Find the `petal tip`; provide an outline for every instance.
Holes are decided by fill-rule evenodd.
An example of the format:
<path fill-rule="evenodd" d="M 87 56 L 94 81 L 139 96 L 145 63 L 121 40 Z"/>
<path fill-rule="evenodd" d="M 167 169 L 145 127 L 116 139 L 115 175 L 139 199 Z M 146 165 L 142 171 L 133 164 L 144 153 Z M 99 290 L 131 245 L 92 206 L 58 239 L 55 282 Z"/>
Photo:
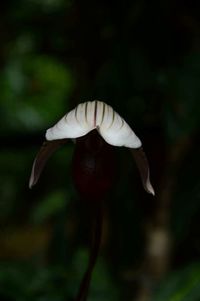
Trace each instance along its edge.
<path fill-rule="evenodd" d="M 34 185 L 32 180 L 30 180 L 28 185 L 29 189 L 32 189 Z"/>
<path fill-rule="evenodd" d="M 151 183 L 150 182 L 149 180 L 146 184 L 146 188 L 147 192 L 153 195 L 154 196 L 155 196 L 155 192 L 153 187 Z"/>
<path fill-rule="evenodd" d="M 29 185 L 29 189 L 32 189 L 33 185 L 30 181 L 28 187 Z"/>

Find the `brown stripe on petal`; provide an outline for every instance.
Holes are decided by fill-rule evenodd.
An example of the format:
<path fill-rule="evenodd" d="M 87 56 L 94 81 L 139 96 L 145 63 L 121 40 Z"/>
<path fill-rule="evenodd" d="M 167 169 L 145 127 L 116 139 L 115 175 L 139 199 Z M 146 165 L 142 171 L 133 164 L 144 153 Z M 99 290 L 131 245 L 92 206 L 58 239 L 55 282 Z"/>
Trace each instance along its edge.
<path fill-rule="evenodd" d="M 86 123 L 88 123 L 88 119 L 87 116 L 88 112 L 87 114 L 88 104 L 88 102 L 86 102 L 85 105 L 85 115 Z"/>
<path fill-rule="evenodd" d="M 102 101 L 103 106 L 102 115 L 102 119 L 100 125 L 101 126 L 103 122 L 105 114 L 105 108 L 106 104 L 103 102 Z"/>
<path fill-rule="evenodd" d="M 113 115 L 112 116 L 112 120 L 111 127 L 113 125 L 115 118 L 115 112 L 112 108 Z"/>
<path fill-rule="evenodd" d="M 112 119 L 111 123 L 108 128 L 108 129 L 111 128 L 112 124 L 113 125 L 115 117 L 115 113 L 113 109 L 111 107 L 112 111 Z"/>
<path fill-rule="evenodd" d="M 97 113 L 98 105 L 98 101 L 95 100 L 95 104 L 94 113 L 94 127 L 96 127 Z"/>
<path fill-rule="evenodd" d="M 69 113 L 67 113 L 64 117 L 66 122 L 68 122 L 67 119 L 67 117 Z"/>
<path fill-rule="evenodd" d="M 125 122 L 123 118 L 121 118 L 122 123 L 119 129 L 120 131 L 123 126 L 124 126 Z"/>
<path fill-rule="evenodd" d="M 77 121 L 78 122 L 79 122 L 77 116 L 78 106 L 76 106 L 75 111 L 75 117 Z"/>

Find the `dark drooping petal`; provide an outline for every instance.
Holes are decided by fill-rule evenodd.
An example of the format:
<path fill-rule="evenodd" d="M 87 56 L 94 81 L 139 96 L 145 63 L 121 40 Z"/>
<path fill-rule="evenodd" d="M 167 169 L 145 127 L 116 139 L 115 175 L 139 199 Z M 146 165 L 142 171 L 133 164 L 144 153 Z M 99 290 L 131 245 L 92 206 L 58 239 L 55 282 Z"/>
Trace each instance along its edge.
<path fill-rule="evenodd" d="M 142 147 L 141 147 L 137 149 L 131 149 L 132 154 L 135 160 L 137 166 L 139 170 L 140 174 L 144 189 L 149 193 L 153 195 L 155 195 L 155 194 L 154 190 L 150 181 L 150 173 L 149 164 L 146 156 L 144 152 Z"/>
<path fill-rule="evenodd" d="M 32 188 L 37 182 L 40 176 L 47 161 L 54 152 L 62 145 L 67 143 L 68 139 L 60 139 L 62 140 L 46 141 L 44 142 L 37 155 L 33 163 L 31 174 L 29 182 L 29 188 Z"/>

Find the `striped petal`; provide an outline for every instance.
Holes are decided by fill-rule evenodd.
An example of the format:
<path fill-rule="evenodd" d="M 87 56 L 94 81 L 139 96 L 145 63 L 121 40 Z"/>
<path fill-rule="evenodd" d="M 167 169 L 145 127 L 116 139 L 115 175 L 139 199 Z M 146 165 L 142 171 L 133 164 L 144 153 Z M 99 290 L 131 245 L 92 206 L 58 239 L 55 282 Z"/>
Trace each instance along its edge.
<path fill-rule="evenodd" d="M 111 106 L 99 101 L 95 101 L 91 102 L 87 102 L 79 104 L 75 109 L 71 111 L 62 118 L 56 125 L 46 131 L 46 140 L 52 140 L 68 138 L 77 138 L 85 135 L 92 130 L 96 128 L 101 136 L 102 136 L 107 143 L 116 146 L 124 146 L 132 148 L 137 148 L 141 146 L 141 141 L 121 116 L 113 110 Z"/>
<path fill-rule="evenodd" d="M 82 103 L 80 104 L 74 109 L 68 113 L 57 123 L 51 128 L 47 130 L 46 135 L 46 139 L 49 140 L 53 140 L 69 138 L 77 138 L 85 135 L 89 132 L 95 128 L 94 122 L 95 110 L 95 102 L 85 102 L 87 103 Z"/>
<path fill-rule="evenodd" d="M 123 146 L 131 148 L 137 148 L 141 146 L 142 145 L 140 139 L 138 138 L 130 127 L 122 117 L 112 109 L 112 107 L 102 102 L 97 101 L 97 108 L 96 127 L 100 134 L 104 139 L 107 143 L 116 146 Z"/>

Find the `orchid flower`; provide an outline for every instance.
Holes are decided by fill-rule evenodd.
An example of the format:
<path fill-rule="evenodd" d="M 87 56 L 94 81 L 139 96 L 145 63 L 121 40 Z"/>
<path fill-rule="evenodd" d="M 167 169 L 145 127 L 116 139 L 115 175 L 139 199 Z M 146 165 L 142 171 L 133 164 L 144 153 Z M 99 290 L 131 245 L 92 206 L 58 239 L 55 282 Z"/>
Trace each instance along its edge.
<path fill-rule="evenodd" d="M 151 184 L 150 179 L 149 165 L 140 140 L 126 122 L 112 107 L 101 101 L 96 100 L 91 102 L 80 103 L 77 107 L 68 113 L 52 127 L 46 131 L 46 140 L 43 144 L 34 161 L 28 187 L 32 188 L 37 182 L 48 159 L 60 146 L 66 144 L 71 139 L 75 140 L 76 144 L 73 161 L 73 176 L 75 184 L 82 197 L 92 202 L 93 209 L 95 209 L 92 229 L 94 234 L 90 252 L 90 256 L 87 270 L 84 276 L 79 289 L 76 301 L 86 301 L 88 293 L 92 272 L 97 259 L 98 253 L 100 247 L 103 217 L 102 207 L 101 202 L 112 185 L 115 173 L 115 161 L 113 157 L 113 148 L 116 146 L 123 146 L 129 148 L 135 160 L 139 170 L 144 189 L 149 193 L 155 195 L 154 190 Z"/>
<path fill-rule="evenodd" d="M 52 127 L 46 131 L 46 139 L 33 164 L 31 175 L 29 183 L 29 187 L 32 188 L 37 182 L 48 158 L 63 144 L 67 143 L 68 139 L 76 139 L 84 136 L 94 130 L 96 130 L 106 143 L 113 146 L 123 146 L 130 149 L 134 157 L 139 170 L 144 188 L 148 193 L 155 194 L 152 186 L 150 180 L 149 165 L 145 154 L 142 148 L 142 144 L 140 140 L 122 117 L 118 113 L 114 111 L 112 107 L 101 101 L 96 100 L 94 101 L 81 103 L 74 109 L 68 113 Z"/>

